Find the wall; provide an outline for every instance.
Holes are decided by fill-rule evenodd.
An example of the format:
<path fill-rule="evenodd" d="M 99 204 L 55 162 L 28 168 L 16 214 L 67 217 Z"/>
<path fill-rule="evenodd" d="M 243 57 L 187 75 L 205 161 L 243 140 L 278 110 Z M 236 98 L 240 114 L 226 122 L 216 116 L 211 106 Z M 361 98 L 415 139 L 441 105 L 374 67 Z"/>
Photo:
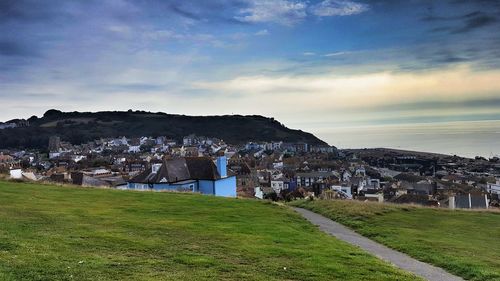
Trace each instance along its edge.
<path fill-rule="evenodd" d="M 183 191 L 200 192 L 201 194 L 221 196 L 228 197 L 237 197 L 236 188 L 236 176 L 232 176 L 226 178 L 215 181 L 209 180 L 202 180 L 196 181 L 194 180 L 191 182 L 180 184 L 169 184 L 165 183 L 161 184 L 153 184 L 153 191 Z M 128 189 L 141 190 L 150 190 L 148 184 L 134 183 L 128 183 Z"/>
<path fill-rule="evenodd" d="M 169 184 L 167 183 L 153 184 L 152 189 L 150 188 L 148 184 L 140 183 L 128 183 L 128 189 L 141 190 L 167 191 L 191 192 L 196 192 L 198 189 L 198 184 L 197 182 L 193 180 L 193 181 L 185 183 L 179 184 Z"/>
<path fill-rule="evenodd" d="M 141 190 L 149 190 L 148 185 L 149 184 L 137 183 L 130 183 L 130 181 L 127 185 L 128 189 Z"/>
<path fill-rule="evenodd" d="M 12 169 L 14 170 L 10 170 L 10 178 L 15 179 L 21 179 L 22 177 L 22 170 L 20 169 Z"/>
<path fill-rule="evenodd" d="M 199 192 L 203 194 L 212 195 L 216 194 L 215 193 L 215 190 L 214 181 L 208 180 L 200 180 L 198 181 L 199 185 Z"/>
<path fill-rule="evenodd" d="M 191 181 L 191 182 L 179 184 L 169 184 L 165 183 L 159 184 L 154 184 L 153 186 L 153 190 L 156 191 L 170 191 L 189 192 L 193 192 L 197 190 L 198 190 L 198 183 L 195 181 Z"/>
<path fill-rule="evenodd" d="M 215 195 L 217 196 L 232 197 L 236 197 L 236 178 L 235 176 L 231 176 L 223 179 L 217 180 L 215 183 Z"/>

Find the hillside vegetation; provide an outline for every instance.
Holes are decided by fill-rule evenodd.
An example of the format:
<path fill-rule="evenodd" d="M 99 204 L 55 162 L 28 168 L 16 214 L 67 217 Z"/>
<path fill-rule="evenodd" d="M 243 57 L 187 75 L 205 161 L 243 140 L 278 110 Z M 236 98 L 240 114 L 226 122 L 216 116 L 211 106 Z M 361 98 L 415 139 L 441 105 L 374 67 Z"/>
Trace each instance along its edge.
<path fill-rule="evenodd" d="M 53 135 L 60 136 L 63 141 L 68 141 L 75 145 L 102 138 L 124 136 L 129 137 L 152 136 L 165 136 L 178 140 L 189 134 L 195 134 L 199 136 L 214 137 L 222 139 L 231 144 L 237 144 L 249 141 L 270 141 L 303 142 L 311 144 L 326 144 L 313 135 L 299 130 L 290 129 L 274 119 L 255 115 L 251 116 L 232 115 L 222 116 L 194 116 L 176 115 L 161 113 L 153 113 L 141 111 L 114 112 L 63 112 L 56 110 L 48 110 L 42 118 L 33 117 L 28 120 L 31 126 L 0 130 L 0 148 L 46 148 L 48 144 L 48 138 Z"/>
<path fill-rule="evenodd" d="M 363 235 L 425 262 L 431 263 L 445 269 L 450 272 L 471 280 L 500 280 L 500 212 L 490 211 L 467 211 L 440 209 L 411 206 L 352 201 L 334 201 L 319 200 L 315 201 L 298 201 L 291 204 L 308 209 L 348 226 Z"/>
<path fill-rule="evenodd" d="M 414 276 L 404 273 L 356 248 L 323 233 L 288 208 L 254 200 L 230 199 L 190 194 L 159 193 L 77 188 L 6 182 L 0 182 L 0 280 L 417 280 Z"/>

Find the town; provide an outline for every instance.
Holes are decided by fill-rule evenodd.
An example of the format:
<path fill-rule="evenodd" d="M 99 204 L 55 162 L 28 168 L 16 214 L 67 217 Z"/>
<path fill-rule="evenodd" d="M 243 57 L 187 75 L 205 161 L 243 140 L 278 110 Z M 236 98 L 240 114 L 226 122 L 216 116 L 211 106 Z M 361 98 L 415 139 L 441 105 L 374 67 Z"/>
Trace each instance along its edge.
<path fill-rule="evenodd" d="M 51 136 L 46 150 L 0 150 L 0 173 L 13 180 L 59 183 L 90 187 L 112 188 L 125 190 L 193 192 L 217 196 L 253 198 L 290 201 L 295 199 L 312 198 L 354 200 L 414 204 L 447 208 L 469 208 L 482 209 L 500 206 L 500 162 L 498 157 L 469 159 L 456 156 L 388 149 L 351 149 L 341 150 L 329 145 L 310 145 L 306 143 L 268 142 L 249 142 L 239 145 L 225 143 L 222 139 L 191 134 L 180 139 L 174 139 L 163 136 L 130 138 L 124 136 L 113 138 L 103 138 L 79 145 L 73 145 L 57 136 Z"/>

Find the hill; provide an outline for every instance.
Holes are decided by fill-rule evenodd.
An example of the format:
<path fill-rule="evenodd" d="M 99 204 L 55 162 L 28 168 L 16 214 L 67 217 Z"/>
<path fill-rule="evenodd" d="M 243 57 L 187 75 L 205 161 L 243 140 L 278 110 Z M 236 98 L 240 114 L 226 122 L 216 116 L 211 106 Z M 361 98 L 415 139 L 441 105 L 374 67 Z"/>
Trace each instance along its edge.
<path fill-rule="evenodd" d="M 500 280 L 500 244 L 497 239 L 500 235 L 500 211 L 470 211 L 429 208 L 404 205 L 398 205 L 353 201 L 333 201 L 319 200 L 314 202 L 298 201 L 291 204 L 305 208 L 326 216 L 351 228 L 361 234 L 422 261 L 433 264 L 468 280 L 487 281 Z"/>
<path fill-rule="evenodd" d="M 401 271 L 356 248 L 323 233 L 290 209 L 262 201 L 213 197 L 193 194 L 140 192 L 80 188 L 6 182 L 0 181 L 0 280 L 277 280 L 418 280 L 417 278 Z"/>
<path fill-rule="evenodd" d="M 270 141 L 303 142 L 311 144 L 326 144 L 313 135 L 299 130 L 290 129 L 274 119 L 256 115 L 248 116 L 235 115 L 215 116 L 190 116 L 138 111 L 72 112 L 63 112 L 56 110 L 49 110 L 40 119 L 35 116 L 28 119 L 30 125 L 0 130 L 0 148 L 47 148 L 49 136 L 58 135 L 63 140 L 75 144 L 79 144 L 105 137 L 116 137 L 165 136 L 178 140 L 187 135 L 194 134 L 201 136 L 220 138 L 231 144 L 238 144 L 250 141 Z"/>

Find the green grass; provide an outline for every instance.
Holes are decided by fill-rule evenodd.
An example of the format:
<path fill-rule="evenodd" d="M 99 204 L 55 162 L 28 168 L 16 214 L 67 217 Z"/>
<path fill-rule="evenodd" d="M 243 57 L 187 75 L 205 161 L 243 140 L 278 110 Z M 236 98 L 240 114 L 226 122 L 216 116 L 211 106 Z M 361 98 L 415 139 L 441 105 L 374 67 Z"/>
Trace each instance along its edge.
<path fill-rule="evenodd" d="M 346 225 L 363 235 L 409 255 L 422 261 L 434 264 L 464 278 L 472 280 L 500 280 L 500 213 L 489 211 L 465 211 L 429 208 L 404 205 L 383 204 L 353 201 L 329 201 L 318 200 L 314 201 L 295 201 L 292 205 L 308 209 Z"/>
<path fill-rule="evenodd" d="M 0 181 L 0 280 L 415 280 L 416 278 L 389 265 L 362 251 L 323 233 L 288 208 L 253 200 L 230 199 L 188 194 L 138 192 L 79 188 L 5 182 Z"/>

